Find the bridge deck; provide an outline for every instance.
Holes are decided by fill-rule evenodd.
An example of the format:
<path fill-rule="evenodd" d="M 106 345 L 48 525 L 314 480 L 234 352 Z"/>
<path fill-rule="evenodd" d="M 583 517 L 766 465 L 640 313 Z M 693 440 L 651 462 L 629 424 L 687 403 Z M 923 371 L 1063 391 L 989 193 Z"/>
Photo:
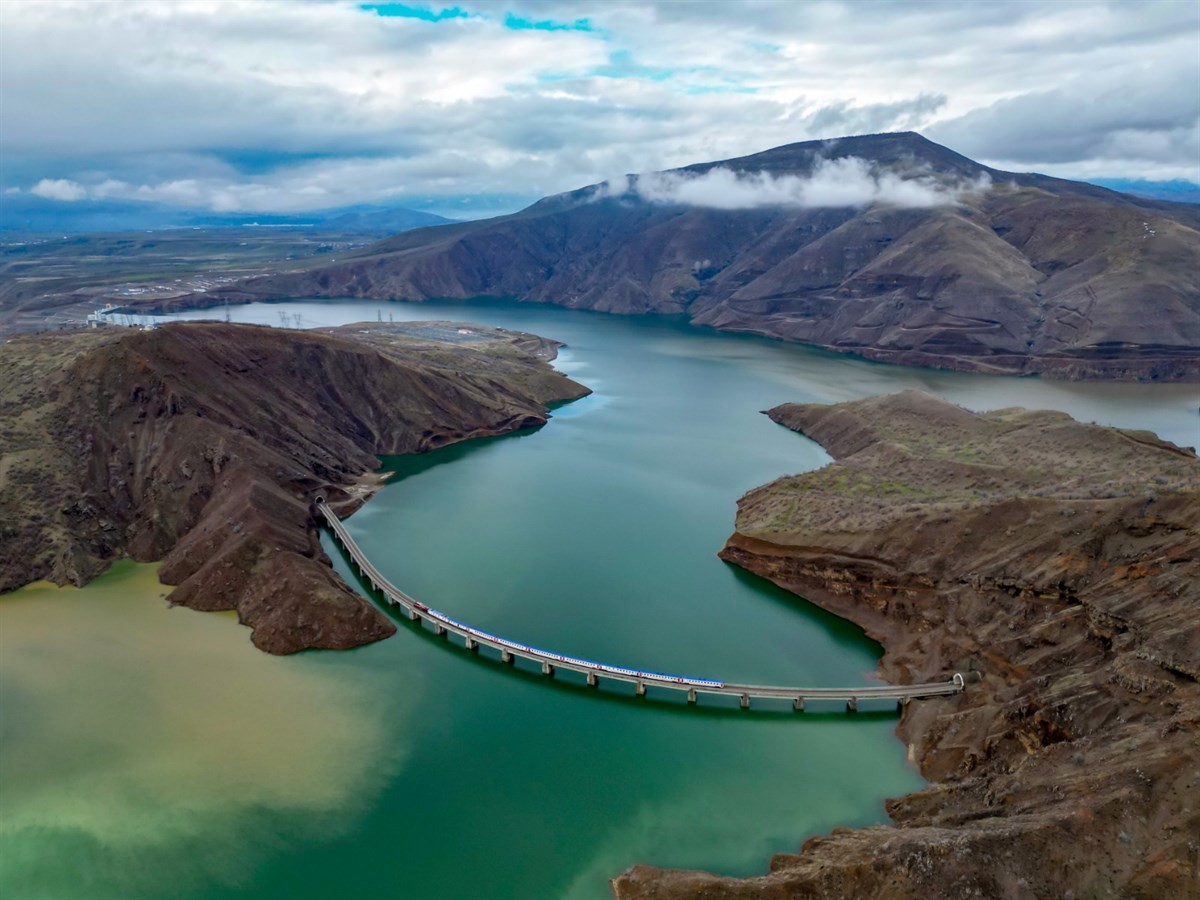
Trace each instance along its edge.
<path fill-rule="evenodd" d="M 323 499 L 318 497 L 317 507 L 335 535 L 362 573 L 389 603 L 402 609 L 413 621 L 428 620 L 439 634 L 450 633 L 462 638 L 466 647 L 472 650 L 485 646 L 498 650 L 506 663 L 520 657 L 540 664 L 544 674 L 551 675 L 560 668 L 585 674 L 589 686 L 596 686 L 601 679 L 633 683 L 640 696 L 651 686 L 687 692 L 689 701 L 694 702 L 699 694 L 738 696 L 745 707 L 751 698 L 791 699 L 796 709 L 803 709 L 805 700 L 842 700 L 854 709 L 860 699 L 893 699 L 903 703 L 911 699 L 955 694 L 964 690 L 964 679 L 959 673 L 947 681 L 906 685 L 877 685 L 846 688 L 820 688 L 739 684 L 704 678 L 697 678 L 633 669 L 542 650 L 483 631 L 456 620 L 414 599 L 390 583 L 370 561 Z"/>

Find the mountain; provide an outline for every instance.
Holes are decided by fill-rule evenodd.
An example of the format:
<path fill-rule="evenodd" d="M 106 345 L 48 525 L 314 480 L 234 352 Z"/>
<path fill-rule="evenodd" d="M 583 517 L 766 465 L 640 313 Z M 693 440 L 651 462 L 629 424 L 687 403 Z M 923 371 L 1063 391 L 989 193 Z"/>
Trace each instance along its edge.
<path fill-rule="evenodd" d="M 449 224 L 452 220 L 435 214 L 399 207 L 390 207 L 366 205 L 355 207 L 350 207 L 335 215 L 330 215 L 320 223 L 323 228 L 344 233 L 389 234 L 435 225 Z"/>
<path fill-rule="evenodd" d="M 1200 184 L 1180 179 L 1165 181 L 1151 181 L 1139 179 L 1094 179 L 1092 183 L 1118 191 L 1145 198 L 1165 200 L 1182 203 L 1200 204 Z"/>
<path fill-rule="evenodd" d="M 778 337 L 889 362 L 1003 373 L 1038 373 L 1067 378 L 1196 379 L 1200 371 L 1200 207 L 1139 198 L 1085 183 L 991 169 L 911 132 L 792 144 L 741 158 L 706 163 L 550 196 L 513 215 L 404 233 L 323 265 L 242 282 L 224 291 L 184 298 L 187 303 L 311 296 L 414 300 L 486 295 L 627 314 L 685 314 L 695 324 Z"/>
<path fill-rule="evenodd" d="M 208 211 L 138 201 L 85 199 L 71 202 L 44 198 L 22 193 L 0 195 L 0 231 L 36 234 L 75 234 L 154 230 L 170 228 L 283 227 L 318 228 L 331 231 L 382 236 L 417 228 L 448 223 L 452 220 L 430 213 L 405 208 L 363 204 L 295 214 L 282 214 L 246 212 L 219 214 Z"/>

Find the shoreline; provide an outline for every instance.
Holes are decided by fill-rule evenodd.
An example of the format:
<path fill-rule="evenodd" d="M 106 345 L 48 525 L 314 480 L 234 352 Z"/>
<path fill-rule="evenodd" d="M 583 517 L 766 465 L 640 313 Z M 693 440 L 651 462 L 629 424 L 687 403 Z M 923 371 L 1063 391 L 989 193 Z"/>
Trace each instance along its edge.
<path fill-rule="evenodd" d="M 1080 424 L 1062 414 L 1014 409 L 979 415 L 915 392 L 830 406 L 787 404 L 769 412 L 775 421 L 815 439 L 836 458 L 829 467 L 757 487 L 739 501 L 738 527 L 720 556 L 860 626 L 884 647 L 879 670 L 890 683 L 904 683 L 956 665 L 980 673 L 981 683 L 958 697 L 906 706 L 895 730 L 928 786 L 885 804 L 893 825 L 813 836 L 796 852 L 774 856 L 768 874 L 744 879 L 635 865 L 613 881 L 618 900 L 708 897 L 851 896 L 913 899 L 1024 895 L 1047 897 L 1112 890 L 1126 897 L 1193 896 L 1198 864 L 1185 836 L 1200 828 L 1200 810 L 1185 800 L 1200 788 L 1200 641 L 1188 630 L 1200 608 L 1200 467 L 1195 455 L 1146 434 Z M 1050 490 L 1038 487 L 1038 459 L 1054 459 L 1063 440 L 1089 450 Z M 962 506 L 963 490 L 1001 471 L 994 494 Z M 873 513 L 856 521 L 843 510 L 849 496 L 877 498 Z M 995 471 L 986 462 L 1025 452 L 1025 458 Z M 973 533 L 1003 539 L 1007 550 L 977 544 Z M 793 495 L 809 498 L 798 512 L 786 504 Z M 873 478 L 877 493 L 855 493 Z M 952 447 L 969 445 L 972 453 L 955 457 Z M 1092 535 L 1105 535 L 1104 543 L 1089 550 Z M 943 494 L 913 494 L 948 484 Z"/>

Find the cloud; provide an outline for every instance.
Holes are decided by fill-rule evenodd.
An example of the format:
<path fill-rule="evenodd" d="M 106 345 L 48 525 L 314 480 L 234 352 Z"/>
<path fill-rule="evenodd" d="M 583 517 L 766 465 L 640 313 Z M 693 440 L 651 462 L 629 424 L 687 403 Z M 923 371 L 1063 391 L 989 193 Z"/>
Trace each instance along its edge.
<path fill-rule="evenodd" d="M 908 130 L 926 121 L 946 105 L 948 98 L 943 94 L 921 94 L 917 97 L 896 102 L 856 105 L 846 102 L 840 102 L 819 108 L 810 118 L 811 127 L 818 133 L 828 135 L 846 135 L 876 133 L 885 129 Z"/>
<path fill-rule="evenodd" d="M 740 173 L 724 167 L 714 167 L 700 174 L 669 172 L 629 177 L 623 184 L 605 185 L 593 198 L 632 196 L 654 203 L 686 205 L 728 210 L 778 206 L 800 208 L 890 206 L 905 208 L 925 208 L 955 204 L 966 194 L 982 192 L 990 188 L 990 178 L 985 174 L 975 181 L 940 178 L 928 173 L 885 170 L 860 157 L 847 157 L 819 160 L 811 174 L 775 176 L 766 172 Z"/>
<path fill-rule="evenodd" d="M 0 188 L 70 180 L 90 192 L 111 180 L 167 202 L 268 211 L 298 210 L 398 196 L 540 195 L 578 188 L 620 172 L 651 171 L 734 157 L 797 141 L 866 132 L 916 129 L 976 157 L 1064 174 L 1197 178 L 1194 57 L 1200 6 L 1183 3 L 1144 4 L 1083 0 L 1071 4 L 942 2 L 857 4 L 852 2 L 720 4 L 609 0 L 457 0 L 440 4 L 329 2 L 294 3 L 68 0 L 26 0 L 7 5 L 0 35 Z"/>
<path fill-rule="evenodd" d="M 1125 67 L 1071 79 L 1051 89 L 1020 94 L 931 127 L 930 137 L 950 143 L 963 153 L 1007 161 L 1022 166 L 1090 163 L 1096 160 L 1120 161 L 1134 170 L 1170 169 L 1186 159 L 1193 163 L 1191 177 L 1200 176 L 1200 55 L 1141 64 L 1132 71 Z"/>
<path fill-rule="evenodd" d="M 48 199 L 71 202 L 81 200 L 87 197 L 88 192 L 83 186 L 76 182 L 68 179 L 43 179 L 29 189 L 29 193 Z"/>

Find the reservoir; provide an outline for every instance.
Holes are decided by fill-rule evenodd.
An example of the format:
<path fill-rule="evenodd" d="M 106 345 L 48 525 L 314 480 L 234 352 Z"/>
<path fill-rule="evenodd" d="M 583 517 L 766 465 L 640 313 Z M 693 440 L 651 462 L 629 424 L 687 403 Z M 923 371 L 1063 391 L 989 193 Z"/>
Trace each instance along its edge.
<path fill-rule="evenodd" d="M 591 692 L 478 656 L 401 622 L 396 637 L 358 650 L 267 658 L 230 617 L 165 608 L 152 566 L 120 565 L 82 591 L 34 585 L 0 600 L 0 897 L 385 898 L 601 899 L 609 879 L 636 862 L 745 875 L 764 872 L 772 852 L 794 852 L 805 838 L 833 827 L 886 822 L 882 800 L 920 787 L 886 703 L 850 716 L 832 703 L 799 716 L 704 699 L 697 710 L 674 699 L 638 700 L 629 685 Z M 778 476 L 818 467 L 829 459 L 814 443 L 770 422 L 760 411 L 784 401 L 835 402 L 915 387 L 974 409 L 1026 406 L 1061 409 L 1082 420 L 1152 430 L 1180 444 L 1197 444 L 1196 385 L 1073 384 L 893 367 L 753 337 L 715 333 L 665 318 L 631 318 L 511 303 L 383 304 L 347 300 L 230 307 L 231 320 L 308 327 L 380 320 L 455 319 L 532 332 L 566 342 L 556 366 L 594 390 L 593 396 L 559 407 L 544 429 L 385 461 L 394 479 L 346 524 L 373 562 L 407 594 L 462 621 L 532 646 L 631 667 L 732 681 L 821 687 L 872 683 L 879 648 L 856 628 L 717 560 L 742 493 Z M 327 541 L 335 566 L 351 581 L 345 558 Z"/>

